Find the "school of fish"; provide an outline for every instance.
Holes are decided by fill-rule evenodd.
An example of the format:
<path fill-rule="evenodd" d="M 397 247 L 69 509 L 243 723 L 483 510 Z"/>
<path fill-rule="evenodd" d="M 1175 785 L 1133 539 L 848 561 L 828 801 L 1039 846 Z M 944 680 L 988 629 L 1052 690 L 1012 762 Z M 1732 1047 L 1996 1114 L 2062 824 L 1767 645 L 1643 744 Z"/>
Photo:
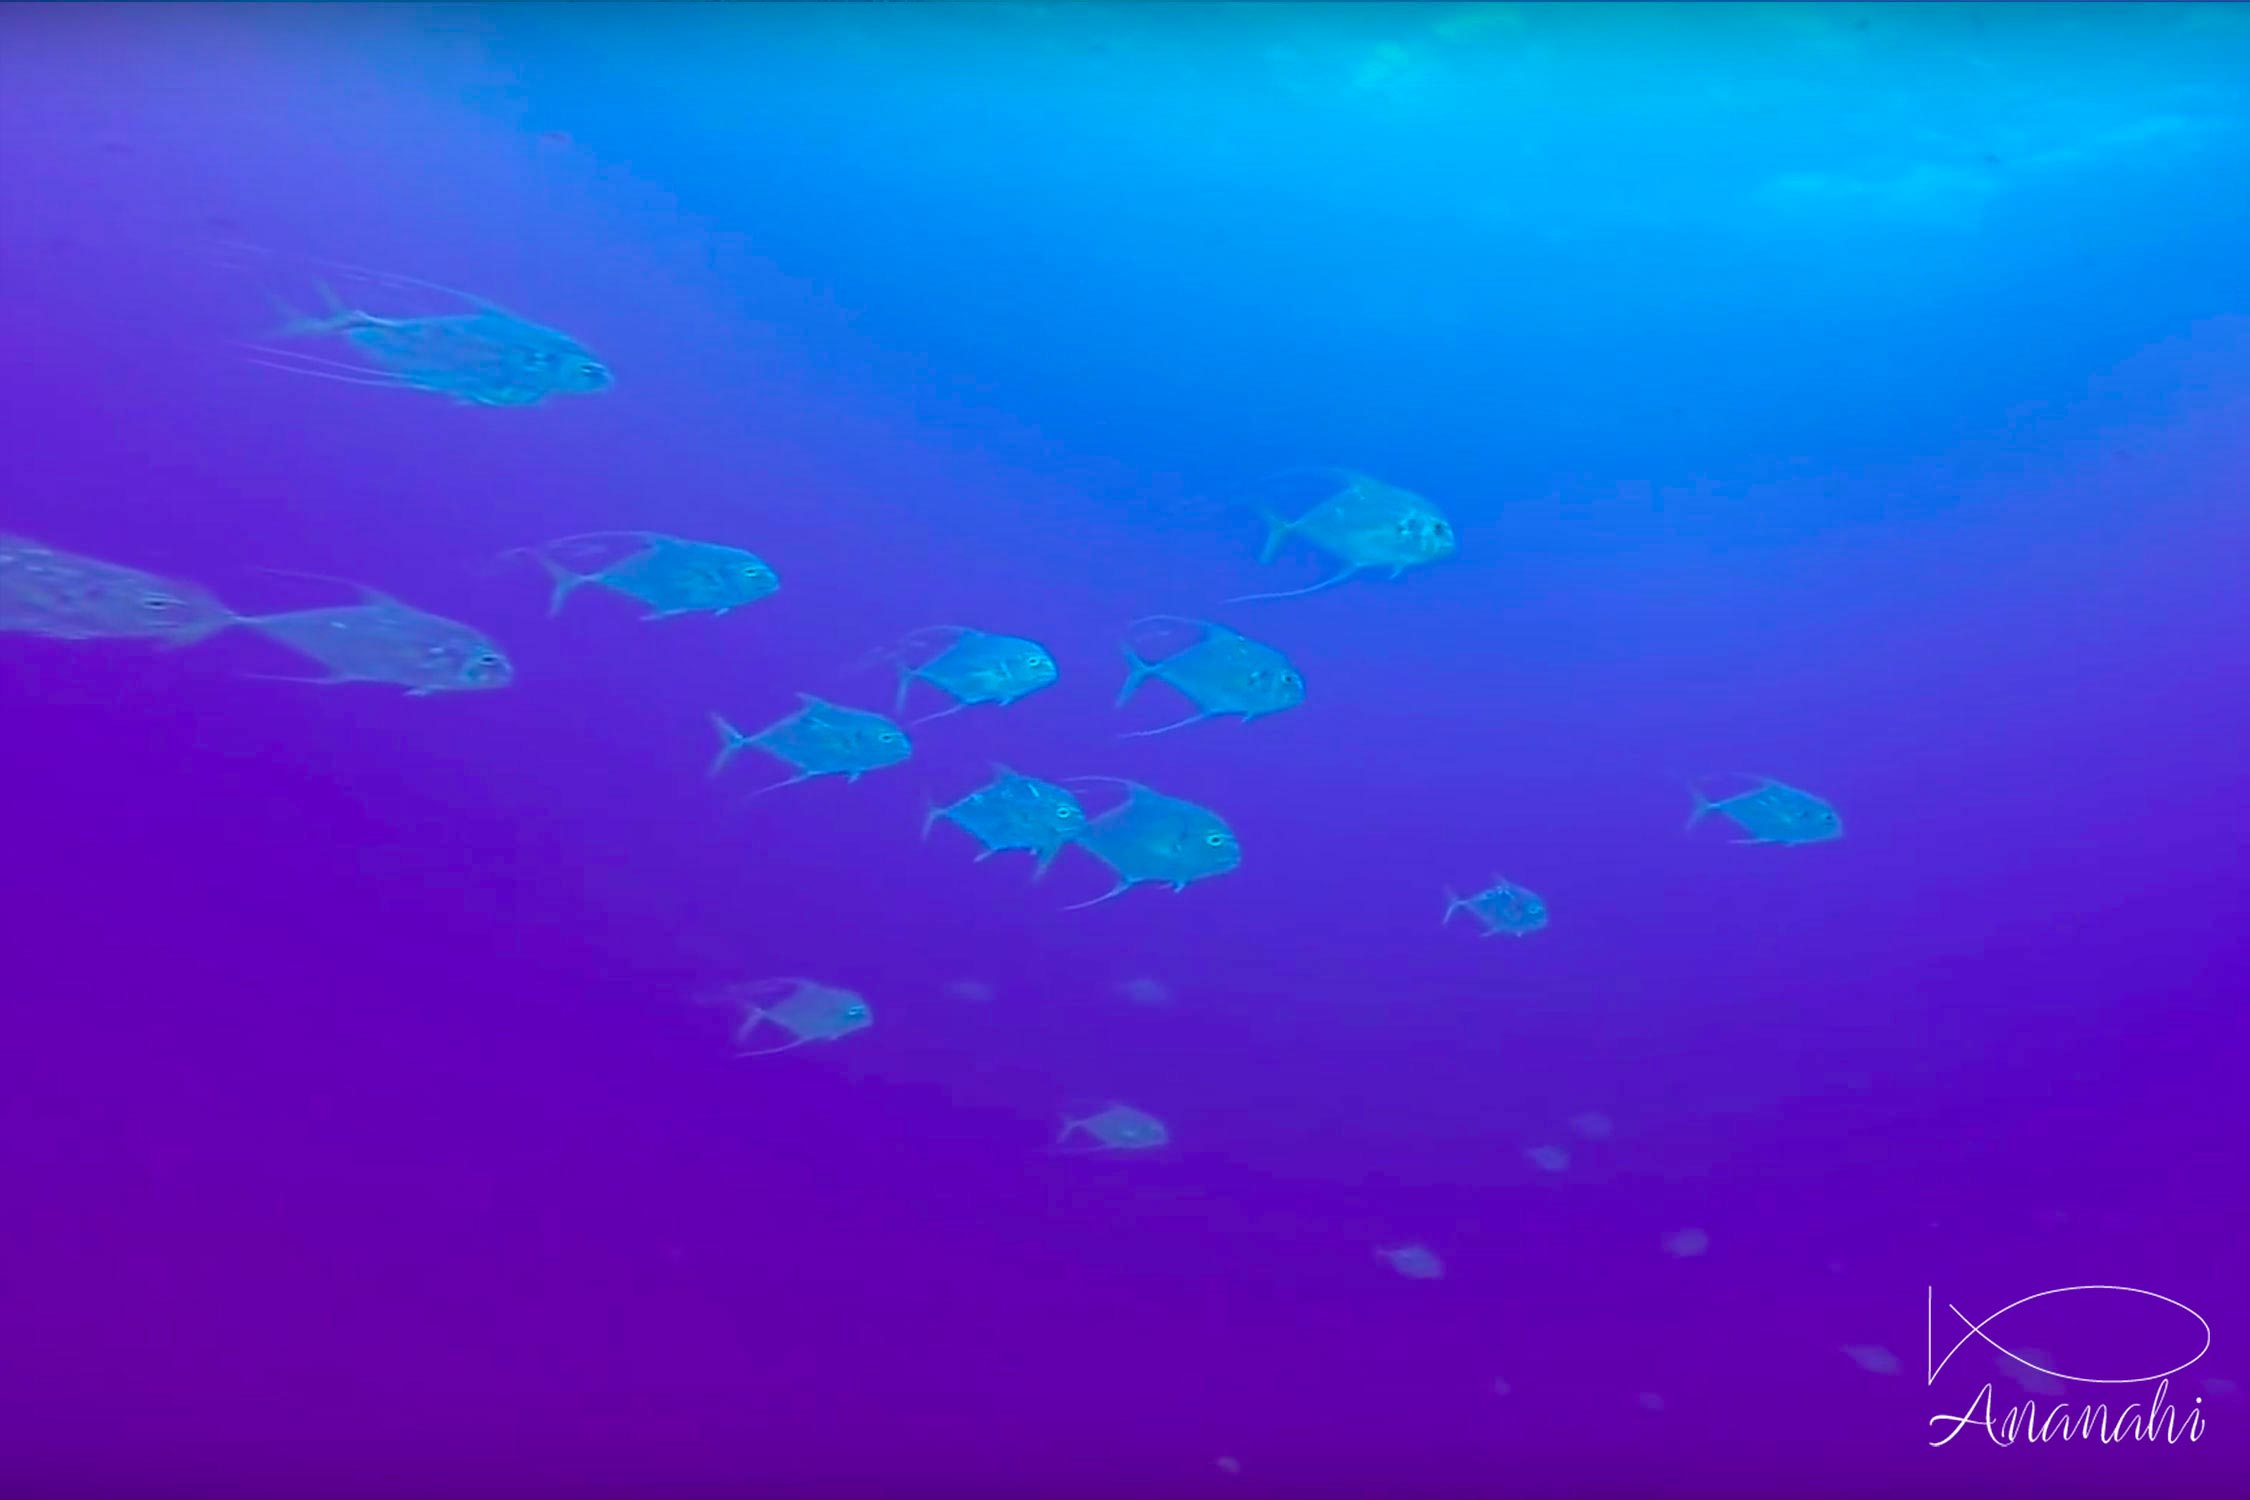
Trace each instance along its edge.
<path fill-rule="evenodd" d="M 271 613 L 240 614 L 203 585 L 0 533 L 0 632 L 67 642 L 137 641 L 172 650 L 242 629 L 300 657 L 315 671 L 267 676 L 314 685 L 384 684 L 414 696 L 508 688 L 516 672 L 504 649 L 474 627 L 422 610 L 364 582 L 277 572 L 353 598 Z M 331 382 L 442 397 L 459 406 L 516 408 L 612 388 L 611 370 L 576 340 L 478 297 L 412 278 L 325 262 L 329 275 L 313 284 L 322 310 L 307 314 L 273 297 L 278 323 L 243 349 L 251 363 Z M 924 805 L 922 837 L 947 823 L 976 844 L 976 861 L 1009 852 L 1029 855 L 1034 881 L 1073 847 L 1109 871 L 1110 887 L 1063 910 L 1099 905 L 1149 885 L 1177 893 L 1240 868 L 1245 851 L 1222 813 L 1134 781 L 1099 774 L 1042 779 L 996 763 L 987 783 Z M 796 707 L 750 732 L 711 708 L 718 746 L 707 773 L 715 777 L 755 750 L 784 771 L 753 797 L 825 776 L 854 782 L 912 759 L 909 729 L 974 708 L 1005 709 L 1059 680 L 1055 655 L 1026 637 L 958 624 L 927 627 L 869 654 L 896 674 L 889 714 L 798 692 Z M 504 555 L 530 561 L 547 580 L 550 616 L 589 586 L 633 601 L 651 623 L 752 608 L 780 591 L 776 570 L 745 546 L 643 528 L 528 541 Z M 1263 503 L 1265 565 L 1296 543 L 1322 554 L 1327 570 L 1310 585 L 1228 599 L 1227 604 L 1304 597 L 1371 573 L 1391 578 L 1453 558 L 1459 544 L 1453 524 L 1430 499 L 1351 469 L 1295 469 L 1252 487 L 1312 486 L 1295 516 Z M 1185 714 L 1119 734 L 1153 737 L 1224 719 L 1245 724 L 1306 705 L 1307 682 L 1282 649 L 1210 619 L 1160 614 L 1133 621 L 1120 631 L 1122 713 L 1154 686 L 1181 700 Z M 871 1028 L 875 1013 L 864 996 L 821 980 L 796 976 L 741 979 L 698 997 L 733 1012 L 735 1055 L 758 1058 L 847 1039 Z M 1714 816 L 1734 825 L 1747 845 L 1813 845 L 1842 837 L 1837 809 L 1810 792 L 1760 774 L 1724 796 L 1691 785 L 1690 831 Z M 1114 1100 L 1084 1115 L 1064 1115 L 1051 1149 L 1065 1154 L 1148 1153 L 1172 1142 L 1166 1123 L 1141 1108 Z M 1485 937 L 1525 938 L 1549 926 L 1545 900 L 1497 874 L 1470 895 L 1443 886 L 1443 925 L 1464 913 Z M 385 315 L 347 303 L 332 279 L 397 296 L 446 299 L 451 311 Z M 1374 1247 L 1374 1257 L 1408 1280 L 1442 1279 L 1443 1261 L 1419 1242 Z M 1710 1242 L 1701 1229 L 1667 1234 L 1661 1248 L 1676 1259 L 1701 1256 Z M 1538 1172 L 1568 1171 L 1570 1152 L 1549 1143 L 1522 1152 Z M 1579 1114 L 1568 1123 L 1583 1140 L 1606 1141 L 1613 1127 L 1605 1115 Z M 1143 977 L 1120 987 L 1137 1004 L 1163 1003 L 1169 987 Z M 990 986 L 954 980 L 950 993 L 989 1002 Z M 1846 1352 L 1872 1370 L 1888 1352 L 1851 1345 Z M 1091 813 L 1071 787 L 1105 790 Z M 914 697 L 937 703 L 902 724 Z"/>

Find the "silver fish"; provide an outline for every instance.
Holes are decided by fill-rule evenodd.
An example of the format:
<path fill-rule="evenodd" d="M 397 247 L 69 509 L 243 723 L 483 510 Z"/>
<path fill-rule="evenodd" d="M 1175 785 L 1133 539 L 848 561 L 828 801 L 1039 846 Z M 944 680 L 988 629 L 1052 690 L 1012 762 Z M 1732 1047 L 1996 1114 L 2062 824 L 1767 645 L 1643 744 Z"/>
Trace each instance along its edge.
<path fill-rule="evenodd" d="M 285 321 L 263 343 L 248 346 L 251 363 L 349 384 L 432 392 L 466 405 L 527 407 L 559 394 L 592 394 L 607 390 L 613 382 L 609 369 L 569 335 L 521 318 L 483 297 L 419 279 L 316 259 L 328 273 L 404 297 L 438 296 L 460 304 L 466 310 L 404 316 L 382 316 L 347 304 L 324 279 L 314 283 L 326 311 L 307 317 L 273 298 Z M 317 354 L 292 345 L 308 338 L 337 341 L 341 357 Z M 265 257 L 256 247 L 233 247 Z"/>
<path fill-rule="evenodd" d="M 899 678 L 893 711 L 904 711 L 911 683 L 922 680 L 955 700 L 949 707 L 912 722 L 921 723 L 979 704 L 1006 706 L 1057 681 L 1058 671 L 1053 655 L 1037 642 L 1023 638 L 994 634 L 963 626 L 935 626 L 911 633 L 901 645 L 883 653 L 895 662 Z M 937 648 L 932 654 L 922 655 L 931 645 Z"/>
<path fill-rule="evenodd" d="M 1377 1249 L 1376 1255 L 1400 1275 L 1408 1279 L 1425 1280 L 1441 1279 L 1445 1275 L 1443 1263 L 1436 1253 L 1424 1245 L 1416 1243 L 1402 1246 Z"/>
<path fill-rule="evenodd" d="M 1192 803 L 1160 794 L 1141 784 L 1110 777 L 1086 777 L 1079 780 L 1113 782 L 1128 788 L 1125 802 L 1093 818 L 1075 842 L 1114 871 L 1117 883 L 1106 894 L 1064 909 L 1073 910 L 1108 900 L 1141 883 L 1163 883 L 1182 891 L 1190 882 L 1228 873 L 1239 866 L 1242 850 L 1233 832 L 1216 813 Z"/>
<path fill-rule="evenodd" d="M 196 642 L 238 623 L 235 614 L 204 588 L 102 560 L 63 552 L 27 538 L 0 534 L 0 632 L 26 633 L 60 640 L 143 639 L 174 647 Z"/>
<path fill-rule="evenodd" d="M 529 555 L 546 570 L 553 582 L 549 614 L 559 614 L 568 597 L 583 585 L 594 584 L 639 601 L 650 608 L 645 621 L 703 612 L 719 616 L 772 595 L 779 587 L 778 575 L 760 557 L 742 549 L 647 530 L 579 534 L 503 555 Z M 590 567 L 572 567 L 558 552 L 580 556 Z"/>
<path fill-rule="evenodd" d="M 1157 615 L 1134 622 L 1135 627 L 1156 623 L 1184 624 L 1197 632 L 1197 639 L 1159 659 L 1146 661 L 1130 641 L 1123 647 L 1129 673 L 1115 703 L 1122 707 L 1143 682 L 1152 678 L 1178 690 L 1199 710 L 1194 715 L 1157 728 L 1132 732 L 1124 737 L 1151 736 L 1216 717 L 1238 717 L 1243 723 L 1302 704 L 1305 692 L 1303 678 L 1281 652 L 1215 623 L 1179 616 Z"/>
<path fill-rule="evenodd" d="M 1086 827 L 1086 817 L 1076 798 L 1063 787 L 1014 772 L 1005 765 L 994 764 L 992 782 L 945 807 L 928 806 L 923 823 L 924 837 L 939 819 L 954 822 L 983 845 L 978 861 L 1002 851 L 1023 850 L 1036 855 L 1035 878 L 1043 876 L 1060 850 Z"/>
<path fill-rule="evenodd" d="M 745 734 L 716 712 L 710 716 L 721 738 L 721 747 L 709 770 L 717 776 L 743 748 L 754 747 L 794 768 L 796 775 L 761 790 L 757 795 L 822 775 L 840 775 L 853 782 L 866 772 L 899 764 L 910 757 L 913 746 L 902 729 L 880 714 L 839 706 L 810 694 L 799 693 L 801 708 L 755 733 Z"/>
<path fill-rule="evenodd" d="M 707 997 L 710 1002 L 738 1007 L 741 1015 L 733 1037 L 739 1057 L 770 1055 L 813 1042 L 833 1041 L 872 1026 L 872 1010 L 858 993 L 801 977 L 792 976 L 739 983 Z M 770 1046 L 751 1046 L 752 1039 L 762 1025 L 783 1032 L 790 1039 Z"/>
<path fill-rule="evenodd" d="M 1454 556 L 1457 544 L 1453 525 L 1436 506 L 1422 496 L 1350 470 L 1320 469 L 1288 472 L 1319 475 L 1330 488 L 1327 496 L 1294 521 L 1261 507 L 1268 531 L 1260 562 L 1270 562 L 1292 537 L 1304 539 L 1341 564 L 1340 571 L 1303 589 L 1243 596 L 1230 602 L 1296 597 L 1324 590 L 1367 570 L 1384 569 L 1395 579 L 1405 571 Z"/>
<path fill-rule="evenodd" d="M 1163 1122 L 1152 1115 L 1128 1105 L 1113 1103 L 1092 1115 L 1075 1119 L 1066 1119 L 1056 1141 L 1057 1149 L 1065 1149 L 1074 1135 L 1083 1132 L 1097 1144 L 1077 1149 L 1082 1153 L 1116 1150 L 1138 1151 L 1155 1149 L 1169 1143 L 1169 1133 Z"/>
<path fill-rule="evenodd" d="M 1760 785 L 1748 791 L 1715 802 L 1691 786 L 1695 804 L 1686 826 L 1692 830 L 1707 814 L 1716 813 L 1733 822 L 1749 836 L 1734 842 L 1795 845 L 1829 841 L 1842 837 L 1842 821 L 1833 806 L 1814 795 L 1770 778 L 1758 778 Z"/>
<path fill-rule="evenodd" d="M 1447 902 L 1442 925 L 1449 923 L 1455 912 L 1465 910 L 1484 925 L 1486 937 L 1501 933 L 1520 937 L 1548 926 L 1549 916 L 1544 901 L 1531 891 L 1496 876 L 1492 886 L 1469 897 L 1458 897 L 1450 888 L 1445 891 Z"/>
<path fill-rule="evenodd" d="M 324 685 L 365 682 L 398 685 L 417 698 L 441 692 L 492 690 L 508 686 L 513 681 L 513 664 L 489 638 L 465 624 L 412 608 L 388 594 L 365 585 L 305 574 L 358 589 L 364 602 L 354 605 L 245 617 L 239 622 L 329 668 L 327 677 L 282 679 Z"/>

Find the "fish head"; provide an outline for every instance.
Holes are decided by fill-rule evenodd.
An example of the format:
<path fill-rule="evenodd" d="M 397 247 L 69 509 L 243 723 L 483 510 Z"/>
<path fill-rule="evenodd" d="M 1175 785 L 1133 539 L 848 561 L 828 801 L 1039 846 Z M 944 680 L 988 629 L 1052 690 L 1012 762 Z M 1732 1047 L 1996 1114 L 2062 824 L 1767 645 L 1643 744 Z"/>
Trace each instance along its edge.
<path fill-rule="evenodd" d="M 912 743 L 902 728 L 878 716 L 870 716 L 871 722 L 863 726 L 856 737 L 859 759 L 865 767 L 871 769 L 897 765 L 907 760 L 912 754 Z"/>
<path fill-rule="evenodd" d="M 1186 848 L 1190 863 L 1203 875 L 1225 874 L 1239 866 L 1241 859 L 1240 845 L 1231 830 L 1213 817 L 1208 823 L 1190 830 Z"/>
<path fill-rule="evenodd" d="M 1057 680 L 1058 668 L 1051 655 L 1042 648 L 1026 641 L 1023 649 L 1012 658 L 1011 666 L 1021 691 L 1030 691 L 1050 685 Z"/>
<path fill-rule="evenodd" d="M 1041 793 L 1040 806 L 1043 822 L 1054 831 L 1066 837 L 1074 836 L 1085 829 L 1087 820 L 1083 809 L 1073 796 L 1056 788 L 1053 792 Z"/>
<path fill-rule="evenodd" d="M 723 593 L 747 600 L 755 600 L 775 592 L 779 586 L 778 574 L 760 558 L 744 553 L 738 558 L 729 558 L 719 566 Z"/>
<path fill-rule="evenodd" d="M 1424 562 L 1433 562 L 1453 556 L 1457 543 L 1452 524 L 1442 515 L 1427 507 L 1413 507 L 1401 514 L 1397 522 L 1396 544 L 1403 558 Z"/>
<path fill-rule="evenodd" d="M 866 1029 L 872 1025 L 872 1009 L 866 1002 L 856 996 L 839 994 L 839 1002 L 830 1015 L 826 1036 L 837 1037 Z"/>
<path fill-rule="evenodd" d="M 513 663 L 492 643 L 479 636 L 463 635 L 443 639 L 431 645 L 424 655 L 431 679 L 430 686 L 448 690 L 481 691 L 508 687 L 513 681 Z"/>
<path fill-rule="evenodd" d="M 574 394 L 595 394 L 608 390 L 614 383 L 612 374 L 607 366 L 582 348 L 572 345 L 547 351 L 544 357 L 548 380 L 552 389 L 559 393 Z"/>
<path fill-rule="evenodd" d="M 1789 843 L 1813 843 L 1829 841 L 1841 837 L 1843 832 L 1840 816 L 1834 808 L 1823 802 L 1808 801 L 1790 821 L 1789 829 L 1785 837 Z"/>
<path fill-rule="evenodd" d="M 1549 915 L 1542 899 L 1529 891 L 1511 886 L 1506 893 L 1505 912 L 1508 924 L 1520 930 L 1528 930 L 1546 925 Z"/>

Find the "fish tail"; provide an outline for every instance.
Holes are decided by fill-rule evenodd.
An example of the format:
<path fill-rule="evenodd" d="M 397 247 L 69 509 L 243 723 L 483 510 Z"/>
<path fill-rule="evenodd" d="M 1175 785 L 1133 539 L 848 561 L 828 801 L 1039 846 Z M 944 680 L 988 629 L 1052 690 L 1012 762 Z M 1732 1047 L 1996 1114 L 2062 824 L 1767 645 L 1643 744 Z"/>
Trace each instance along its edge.
<path fill-rule="evenodd" d="M 544 553 L 533 553 L 536 559 L 552 580 L 549 610 L 550 619 L 560 614 L 568 597 L 578 588 L 591 580 L 593 576 L 570 569 Z"/>
<path fill-rule="evenodd" d="M 924 815 L 921 826 L 921 837 L 926 840 L 939 817 L 943 815 L 943 809 L 932 799 L 924 797 Z"/>
<path fill-rule="evenodd" d="M 1685 831 L 1692 831 L 1706 815 L 1717 809 L 1719 804 L 1709 799 L 1694 783 L 1690 781 L 1688 788 L 1695 803 L 1685 825 Z"/>
<path fill-rule="evenodd" d="M 1115 706 L 1122 706 L 1130 699 L 1140 684 L 1157 670 L 1157 664 L 1145 660 L 1128 644 L 1122 648 L 1128 667 L 1128 675 L 1115 701 Z"/>
<path fill-rule="evenodd" d="M 722 715 L 712 711 L 710 718 L 721 739 L 721 746 L 714 759 L 707 774 L 716 777 L 744 747 L 753 742 L 750 736 L 745 735 Z"/>
<path fill-rule="evenodd" d="M 903 660 L 899 660 L 896 665 L 897 684 L 894 699 L 894 713 L 904 712 L 912 683 L 919 673 L 917 668 Z"/>
<path fill-rule="evenodd" d="M 238 625 L 254 625 L 253 619 L 229 611 L 216 618 L 183 630 L 159 643 L 162 650 L 176 650 L 197 644 Z"/>
<path fill-rule="evenodd" d="M 326 282 L 316 283 L 316 289 L 326 309 L 322 315 L 306 316 L 278 297 L 269 296 L 268 300 L 284 321 L 266 337 L 273 338 L 294 338 L 315 336 L 339 332 L 369 323 L 367 316 L 349 307 Z"/>
<path fill-rule="evenodd" d="M 1466 904 L 1449 886 L 1443 889 L 1447 904 L 1440 925 L 1449 925 L 1452 915 Z"/>
<path fill-rule="evenodd" d="M 1261 505 L 1257 511 L 1267 530 L 1259 559 L 1261 563 L 1270 563 L 1283 547 L 1294 530 L 1295 523 L 1283 517 L 1268 507 Z"/>

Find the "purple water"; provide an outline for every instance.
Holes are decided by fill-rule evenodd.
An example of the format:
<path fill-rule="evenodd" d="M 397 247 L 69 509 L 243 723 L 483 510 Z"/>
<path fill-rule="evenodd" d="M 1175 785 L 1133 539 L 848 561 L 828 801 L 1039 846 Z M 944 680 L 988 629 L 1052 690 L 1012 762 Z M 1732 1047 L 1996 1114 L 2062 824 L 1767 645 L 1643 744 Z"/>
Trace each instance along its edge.
<path fill-rule="evenodd" d="M 0 530 L 207 585 L 245 612 L 334 598 L 273 568 L 360 578 L 503 641 L 518 684 L 485 696 L 267 682 L 303 666 L 245 631 L 179 652 L 0 635 L 0 1492 L 29 1496 L 2221 1496 L 2244 1483 L 2243 1120 L 2250 810 L 2250 221 L 2240 205 L 2250 37 L 2224 7 L 23 7 L 0 11 Z M 258 369 L 237 348 L 273 325 L 266 274 L 221 263 L 220 240 L 460 285 L 583 340 L 618 373 L 612 392 L 501 411 Z M 914 627 L 949 621 L 1034 637 L 1062 663 L 1052 691 L 919 726 L 909 765 L 740 803 L 771 765 L 706 780 L 710 710 L 762 725 L 808 692 L 882 709 L 890 680 L 850 664 Z M 1247 852 L 1233 875 L 1070 912 L 1107 874 L 1074 850 L 1044 879 L 920 817 L 1003 761 L 1031 774 L 1130 776 L 1224 812 Z M 1220 599 L 1319 577 L 1302 549 L 1262 570 L 1247 481 L 1300 462 L 1364 467 L 1445 506 L 1462 553 L 1404 578 L 1222 610 Z M 733 541 L 775 564 L 782 591 L 729 617 L 642 623 L 630 601 L 585 589 L 549 621 L 542 578 L 503 549 L 615 526 Z M 1129 741 L 1174 705 L 1113 707 L 1127 619 L 1206 613 L 1286 650 L 1309 684 L 1300 710 Z M 2091 1284 L 2147 1291 L 2038 1300 L 1987 1331 L 2075 1377 L 2147 1375 L 2190 1356 L 2166 1392 L 2195 1441 L 1947 1442 L 1933 1414 L 2155 1399 L 2153 1379 L 2034 1394 L 1976 1339 L 1930 1379 L 1961 1327 L 2039 1291 Z M 864 993 L 876 1024 L 832 1045 L 737 1061 L 714 987 L 792 973 Z M 1738 847 L 1715 819 L 1685 835 L 1690 778 L 1769 774 L 1833 801 L 1848 833 L 1817 847 Z M 1554 921 L 1520 942 L 1438 924 L 1445 896 L 1499 874 L 1539 892 Z M 1121 1099 L 1167 1122 L 1161 1152 L 1055 1156 L 1059 1124 Z M 1419 1241 L 1446 1274 L 1409 1280 L 1376 1252 Z"/>

